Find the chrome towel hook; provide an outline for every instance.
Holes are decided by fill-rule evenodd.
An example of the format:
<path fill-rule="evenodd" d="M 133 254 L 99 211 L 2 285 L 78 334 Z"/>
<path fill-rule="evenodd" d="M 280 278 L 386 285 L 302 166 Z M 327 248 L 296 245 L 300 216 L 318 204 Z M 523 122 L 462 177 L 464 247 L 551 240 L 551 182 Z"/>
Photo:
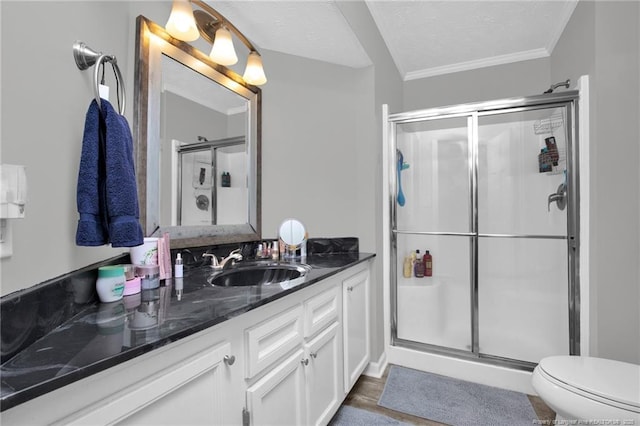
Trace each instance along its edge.
<path fill-rule="evenodd" d="M 85 70 L 94 65 L 94 96 L 99 108 L 101 108 L 101 100 L 99 92 L 99 71 L 100 67 L 105 61 L 112 64 L 117 83 L 118 99 L 119 103 L 118 106 L 119 112 L 122 116 L 125 111 L 125 99 L 126 95 L 123 77 L 118 67 L 116 57 L 112 55 L 106 55 L 96 51 L 89 47 L 83 41 L 76 41 L 73 45 L 73 54 L 77 67 L 81 70 Z"/>

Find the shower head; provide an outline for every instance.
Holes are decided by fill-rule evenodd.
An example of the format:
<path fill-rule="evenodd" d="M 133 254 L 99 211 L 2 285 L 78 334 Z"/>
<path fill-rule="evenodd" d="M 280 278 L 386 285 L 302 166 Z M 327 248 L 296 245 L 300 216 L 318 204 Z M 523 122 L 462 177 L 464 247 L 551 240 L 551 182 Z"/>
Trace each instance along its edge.
<path fill-rule="evenodd" d="M 563 86 L 568 89 L 570 86 L 570 79 L 568 79 L 564 82 L 562 82 L 551 85 L 551 86 L 548 90 L 543 93 L 545 94 L 552 93 L 555 89 L 561 86 Z"/>

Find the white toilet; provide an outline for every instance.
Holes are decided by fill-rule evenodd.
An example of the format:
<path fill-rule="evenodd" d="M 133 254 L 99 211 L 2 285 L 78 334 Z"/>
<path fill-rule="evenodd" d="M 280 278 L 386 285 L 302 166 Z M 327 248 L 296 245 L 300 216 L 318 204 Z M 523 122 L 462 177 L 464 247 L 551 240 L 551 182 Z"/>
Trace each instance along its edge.
<path fill-rule="evenodd" d="M 576 356 L 552 356 L 541 360 L 532 375 L 532 384 L 541 399 L 558 414 L 555 420 L 619 421 L 615 424 L 640 425 L 640 365 L 599 358 Z M 596 424 L 610 424 L 608 423 L 592 423 Z"/>

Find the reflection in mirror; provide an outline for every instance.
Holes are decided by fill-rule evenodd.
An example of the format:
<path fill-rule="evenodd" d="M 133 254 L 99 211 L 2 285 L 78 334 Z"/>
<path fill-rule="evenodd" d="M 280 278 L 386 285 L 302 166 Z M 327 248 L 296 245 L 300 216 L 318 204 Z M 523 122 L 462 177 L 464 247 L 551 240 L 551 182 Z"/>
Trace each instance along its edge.
<path fill-rule="evenodd" d="M 173 248 L 256 240 L 260 239 L 260 114 L 261 90 L 245 83 L 240 76 L 228 69 L 212 62 L 207 55 L 188 44 L 172 38 L 158 25 L 141 16 L 138 19 L 136 114 L 134 118 L 136 133 L 136 157 L 141 216 L 146 236 L 158 236 L 165 232 L 170 234 Z"/>
<path fill-rule="evenodd" d="M 171 207 L 171 224 L 183 226 L 190 225 L 226 225 L 236 223 L 244 217 L 246 223 L 248 210 L 246 180 L 246 146 L 244 137 L 236 137 L 209 141 L 200 136 L 201 142 L 187 144 L 173 139 L 173 163 L 178 165 L 172 168 L 178 175 L 171 180 L 177 184 L 172 186 Z"/>

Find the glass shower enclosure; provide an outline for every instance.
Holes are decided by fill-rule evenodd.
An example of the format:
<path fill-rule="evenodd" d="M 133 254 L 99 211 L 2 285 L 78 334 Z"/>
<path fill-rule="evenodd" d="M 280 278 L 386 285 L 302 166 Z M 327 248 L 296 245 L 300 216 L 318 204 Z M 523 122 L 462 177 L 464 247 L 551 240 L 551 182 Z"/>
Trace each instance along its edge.
<path fill-rule="evenodd" d="M 578 235 L 577 112 L 578 91 L 393 114 L 387 116 L 390 189 L 391 271 L 390 284 L 391 344 L 404 347 L 528 370 L 532 369 L 544 356 L 579 353 Z M 427 250 L 432 257 L 430 271 L 423 277 L 423 257 Z"/>

